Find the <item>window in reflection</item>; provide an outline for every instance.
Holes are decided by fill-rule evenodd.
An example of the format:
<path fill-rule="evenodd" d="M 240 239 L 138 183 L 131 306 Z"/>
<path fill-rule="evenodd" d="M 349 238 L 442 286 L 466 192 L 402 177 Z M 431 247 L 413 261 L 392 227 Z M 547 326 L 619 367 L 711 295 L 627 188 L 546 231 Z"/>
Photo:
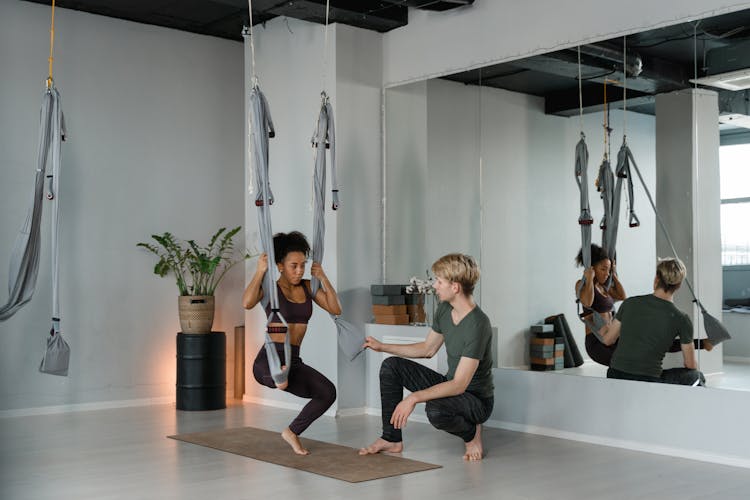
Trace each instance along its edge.
<path fill-rule="evenodd" d="M 721 198 L 722 198 L 721 217 L 722 265 L 727 266 L 750 265 L 750 144 L 721 146 L 720 154 Z"/>

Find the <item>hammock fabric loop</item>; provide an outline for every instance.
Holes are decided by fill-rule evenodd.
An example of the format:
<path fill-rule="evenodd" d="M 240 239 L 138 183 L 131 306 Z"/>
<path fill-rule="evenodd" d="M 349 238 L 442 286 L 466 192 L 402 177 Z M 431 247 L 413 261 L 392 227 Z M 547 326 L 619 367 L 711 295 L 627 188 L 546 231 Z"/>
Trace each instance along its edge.
<path fill-rule="evenodd" d="M 270 188 L 269 175 L 269 135 L 274 129 L 267 100 L 259 87 L 254 86 L 251 91 L 249 100 L 251 117 L 250 128 L 250 143 L 252 147 L 251 162 L 252 175 L 255 188 L 258 223 L 261 244 L 270 262 L 275 262 L 270 208 L 273 203 L 273 195 Z M 287 383 L 291 364 L 291 346 L 287 323 L 279 309 L 276 275 L 278 271 L 275 266 L 269 266 L 264 276 L 262 287 L 267 292 L 263 299 L 271 305 L 272 313 L 267 319 L 265 338 L 265 345 L 271 376 L 277 385 Z M 270 336 L 271 333 L 284 333 L 284 361 L 280 360 L 273 341 Z M 271 324 L 274 318 L 283 325 L 283 329 Z"/>

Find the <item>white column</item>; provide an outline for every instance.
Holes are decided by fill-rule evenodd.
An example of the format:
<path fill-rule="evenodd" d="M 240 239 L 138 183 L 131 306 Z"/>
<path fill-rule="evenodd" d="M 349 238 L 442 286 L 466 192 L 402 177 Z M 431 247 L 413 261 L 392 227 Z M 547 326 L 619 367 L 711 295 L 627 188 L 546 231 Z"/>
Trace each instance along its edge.
<path fill-rule="evenodd" d="M 699 89 L 689 89 L 656 96 L 656 205 L 674 243 L 678 255 L 686 265 L 689 278 L 699 299 L 711 314 L 721 320 L 722 275 L 721 266 L 718 102 L 716 92 Z M 675 305 L 691 316 L 697 336 L 706 337 L 698 307 L 691 303 L 692 297 L 684 284 L 675 298 Z M 711 352 L 699 351 L 700 369 L 707 374 L 722 371 L 722 350 L 720 346 Z M 656 231 L 656 248 L 659 258 L 672 255 L 669 245 L 657 224 Z M 665 367 L 681 365 L 681 354 L 665 361 Z"/>

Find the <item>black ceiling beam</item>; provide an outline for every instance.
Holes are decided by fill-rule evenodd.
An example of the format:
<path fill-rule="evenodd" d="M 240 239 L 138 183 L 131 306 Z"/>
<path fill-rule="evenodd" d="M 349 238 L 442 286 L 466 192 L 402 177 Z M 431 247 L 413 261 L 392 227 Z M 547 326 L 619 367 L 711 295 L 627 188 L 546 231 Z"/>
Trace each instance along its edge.
<path fill-rule="evenodd" d="M 388 3 L 402 5 L 423 10 L 440 11 L 445 11 L 473 4 L 474 0 L 384 0 Z"/>
<path fill-rule="evenodd" d="M 353 2 L 349 0 L 335 0 L 330 2 L 329 23 L 339 23 L 385 32 L 406 25 L 408 21 L 408 10 L 406 6 L 392 5 L 384 5 L 379 1 L 361 1 Z M 285 16 L 321 24 L 325 24 L 326 16 L 326 0 L 287 0 L 265 11 L 278 16 Z"/>
<path fill-rule="evenodd" d="M 577 88 L 568 90 L 551 93 L 545 96 L 545 113 L 560 116 L 576 116 L 579 112 L 579 93 Z M 582 88 L 583 114 L 604 111 L 604 84 L 588 84 Z M 647 93 L 628 89 L 627 94 L 627 107 L 634 107 L 655 102 L 655 96 Z M 623 88 L 607 84 L 607 105 L 612 108 L 620 110 L 623 106 Z"/>
<path fill-rule="evenodd" d="M 166 0 L 57 0 L 56 6 L 64 8 L 136 22 L 160 26 L 239 41 L 242 40 L 241 27 L 249 21 L 247 0 Z M 383 32 L 406 25 L 408 21 L 408 8 L 403 5 L 396 5 L 377 0 L 330 0 L 329 23 L 341 23 L 365 29 Z M 259 25 L 280 15 L 322 24 L 326 18 L 326 0 L 253 0 L 253 25 Z M 51 0 L 25 0 L 34 3 L 51 5 Z"/>
<path fill-rule="evenodd" d="M 648 57 L 643 57 L 643 70 L 638 77 L 628 77 L 626 81 L 628 88 L 645 92 L 662 92 L 690 86 L 685 70 L 680 66 L 670 62 Z M 578 80 L 578 66 L 577 53 L 575 49 L 571 49 L 511 62 L 513 66 L 571 78 Z M 623 81 L 622 66 L 623 65 L 581 54 L 581 74 L 584 81 L 603 83 L 605 79 L 615 80 L 619 82 Z"/>

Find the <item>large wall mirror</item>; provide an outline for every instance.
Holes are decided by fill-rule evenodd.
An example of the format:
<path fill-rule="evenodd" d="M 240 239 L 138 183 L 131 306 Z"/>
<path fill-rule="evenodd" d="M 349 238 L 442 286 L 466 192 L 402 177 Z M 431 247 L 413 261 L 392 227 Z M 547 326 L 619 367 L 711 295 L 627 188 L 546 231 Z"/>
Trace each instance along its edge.
<path fill-rule="evenodd" d="M 588 173 L 591 207 L 597 224 L 604 210 L 593 183 L 606 150 L 614 158 L 625 135 L 651 193 L 657 192 L 656 95 L 693 87 L 696 71 L 700 87 L 718 92 L 719 120 L 715 130 L 721 134 L 721 213 L 724 296 L 720 299 L 734 309 L 722 315 L 734 338 L 709 352 L 699 351 L 698 358 L 711 387 L 750 390 L 750 309 L 743 310 L 750 293 L 750 164 L 750 14 L 749 10 L 630 35 L 578 48 L 574 48 L 385 89 L 385 186 L 384 265 L 386 282 L 401 282 L 415 275 L 423 275 L 436 258 L 451 251 L 473 254 L 480 262 L 483 277 L 474 295 L 497 327 L 496 362 L 500 369 L 529 369 L 529 326 L 559 312 L 565 315 L 585 364 L 549 373 L 604 377 L 608 368 L 591 360 L 585 351 L 585 328 L 578 318 L 573 286 L 583 272 L 574 262 L 581 245 L 579 223 L 579 191 L 573 174 L 575 147 L 582 131 L 586 135 L 590 156 Z M 636 182 L 633 200 L 624 191 L 617 248 L 617 271 L 628 296 L 651 294 L 656 258 L 669 255 L 657 255 L 656 220 L 643 188 Z M 628 228 L 627 212 L 631 204 L 640 219 L 640 227 Z M 666 356 L 665 367 L 680 365 L 680 353 Z M 593 242 L 600 242 L 600 231 L 594 226 Z M 722 310 L 710 311 L 721 320 Z M 624 101 L 623 82 L 628 90 Z"/>

